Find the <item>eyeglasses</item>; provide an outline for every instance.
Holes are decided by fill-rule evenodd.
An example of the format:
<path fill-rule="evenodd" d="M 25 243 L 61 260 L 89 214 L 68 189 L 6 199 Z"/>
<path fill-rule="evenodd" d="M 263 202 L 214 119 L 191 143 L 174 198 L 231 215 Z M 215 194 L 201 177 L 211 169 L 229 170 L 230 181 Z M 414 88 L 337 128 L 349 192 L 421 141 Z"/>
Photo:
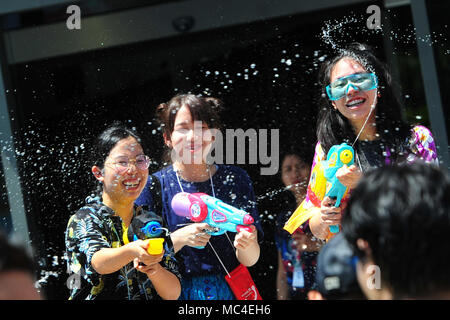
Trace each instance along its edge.
<path fill-rule="evenodd" d="M 126 172 L 130 166 L 130 164 L 134 162 L 135 165 L 137 169 L 142 170 L 147 170 L 150 164 L 150 159 L 148 156 L 144 155 L 138 155 L 134 160 L 130 159 L 127 157 L 119 157 L 115 159 L 115 162 L 107 163 L 104 164 L 109 164 L 113 165 L 116 170 L 119 174 L 122 174 Z"/>
<path fill-rule="evenodd" d="M 334 101 L 340 99 L 346 95 L 350 86 L 358 90 L 367 91 L 377 88 L 378 84 L 378 79 L 374 73 L 361 73 L 357 74 L 354 74 L 340 78 L 335 81 L 327 86 L 326 89 L 327 94 L 330 100 Z"/>

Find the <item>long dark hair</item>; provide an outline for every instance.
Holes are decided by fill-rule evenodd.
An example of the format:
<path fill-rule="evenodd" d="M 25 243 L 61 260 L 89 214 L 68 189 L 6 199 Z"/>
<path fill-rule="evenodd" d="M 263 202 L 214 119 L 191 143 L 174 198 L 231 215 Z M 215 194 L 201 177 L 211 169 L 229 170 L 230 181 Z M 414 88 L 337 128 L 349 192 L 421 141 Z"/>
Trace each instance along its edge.
<path fill-rule="evenodd" d="M 319 73 L 319 80 L 322 90 L 319 100 L 319 112 L 317 126 L 317 137 L 325 153 L 334 145 L 344 142 L 351 144 L 356 138 L 356 133 L 347 119 L 338 111 L 333 108 L 327 97 L 325 88 L 330 82 L 331 71 L 336 64 L 343 58 L 349 58 L 354 60 L 361 64 L 368 72 L 372 72 L 376 74 L 378 78 L 378 91 L 381 95 L 377 102 L 376 111 L 376 119 L 377 133 L 382 142 L 389 150 L 392 155 L 392 160 L 397 159 L 397 156 L 404 154 L 408 139 L 411 135 L 411 127 L 404 121 L 402 113 L 402 107 L 395 90 L 391 75 L 386 65 L 377 58 L 370 47 L 364 44 L 356 43 L 352 43 L 332 58 L 322 64 Z"/>

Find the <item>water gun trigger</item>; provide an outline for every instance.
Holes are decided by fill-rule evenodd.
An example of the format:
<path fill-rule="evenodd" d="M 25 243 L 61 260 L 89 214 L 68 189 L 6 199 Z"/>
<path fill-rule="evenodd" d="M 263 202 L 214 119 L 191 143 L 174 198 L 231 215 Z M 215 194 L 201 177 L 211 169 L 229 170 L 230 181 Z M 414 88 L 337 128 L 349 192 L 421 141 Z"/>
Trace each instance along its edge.
<path fill-rule="evenodd" d="M 244 225 L 240 225 L 236 226 L 236 231 L 239 232 L 242 230 L 244 230 L 250 233 L 254 232 L 253 231 L 253 230 L 250 226 Z"/>
<path fill-rule="evenodd" d="M 226 231 L 221 229 L 217 227 L 214 227 L 210 226 L 210 229 L 204 229 L 201 231 L 210 235 L 219 235 L 225 233 Z"/>

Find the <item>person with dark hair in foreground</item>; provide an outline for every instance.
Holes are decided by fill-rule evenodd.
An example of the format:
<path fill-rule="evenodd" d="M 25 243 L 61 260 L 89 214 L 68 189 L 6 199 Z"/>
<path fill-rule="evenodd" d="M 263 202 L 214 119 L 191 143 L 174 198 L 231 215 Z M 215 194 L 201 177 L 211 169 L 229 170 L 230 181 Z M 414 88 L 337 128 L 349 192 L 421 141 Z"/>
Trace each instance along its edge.
<path fill-rule="evenodd" d="M 450 231 L 450 177 L 438 168 L 420 163 L 408 166 L 395 166 L 382 168 L 370 172 L 361 180 L 351 198 L 343 218 L 343 233 L 358 258 L 357 267 L 358 281 L 365 295 L 370 299 L 450 299 L 450 274 L 448 264 L 450 260 L 450 242 L 448 238 Z"/>
<path fill-rule="evenodd" d="M 34 278 L 35 266 L 32 259 L 28 255 L 23 248 L 18 247 L 11 244 L 4 233 L 0 231 L 0 300 L 40 300 L 41 297 L 34 285 Z"/>
<path fill-rule="evenodd" d="M 329 241 L 321 250 L 318 256 L 316 274 L 317 290 L 310 290 L 308 293 L 308 300 L 361 300 L 365 299 L 364 294 L 360 288 L 357 279 L 355 261 L 352 249 L 344 238 L 342 232 Z"/>

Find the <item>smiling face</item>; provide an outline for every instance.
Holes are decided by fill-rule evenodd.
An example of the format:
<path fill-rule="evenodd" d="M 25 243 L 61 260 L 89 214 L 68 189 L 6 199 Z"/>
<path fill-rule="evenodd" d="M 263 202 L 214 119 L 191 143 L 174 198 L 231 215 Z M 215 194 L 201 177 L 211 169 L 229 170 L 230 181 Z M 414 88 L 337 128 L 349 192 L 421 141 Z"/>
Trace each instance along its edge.
<path fill-rule="evenodd" d="M 310 167 L 306 164 L 296 155 L 287 155 L 284 159 L 281 167 L 282 171 L 282 179 L 284 186 L 288 186 L 300 183 L 307 183 L 310 172 Z"/>
<path fill-rule="evenodd" d="M 332 101 L 333 107 L 337 110 L 352 123 L 364 121 L 368 114 L 369 114 L 372 103 L 376 102 L 376 89 L 365 91 L 360 90 L 357 86 L 349 85 L 345 96 L 338 100 Z M 330 83 L 347 76 L 360 73 L 367 73 L 368 71 L 358 62 L 350 58 L 341 58 L 331 70 L 330 77 Z"/>
<path fill-rule="evenodd" d="M 118 201 L 126 200 L 127 201 L 134 201 L 140 194 L 145 186 L 148 176 L 148 168 L 144 170 L 137 167 L 135 161 L 137 156 L 144 154 L 141 145 L 132 137 L 127 137 L 127 138 L 120 140 L 111 150 L 108 156 L 105 160 L 104 169 L 100 171 L 100 168 L 94 166 L 92 170 L 97 179 L 103 183 L 103 192 L 108 194 L 109 197 Z M 126 164 L 129 160 L 130 162 L 127 170 L 120 170 L 119 164 Z"/>
<path fill-rule="evenodd" d="M 211 135 L 209 133 L 210 129 L 205 122 L 199 121 L 194 122 L 190 111 L 188 107 L 184 105 L 179 109 L 175 118 L 173 130 L 169 138 L 164 134 L 165 143 L 171 148 L 173 148 L 172 158 L 174 162 L 181 161 L 185 164 L 200 164 L 204 163 L 212 143 Z"/>

